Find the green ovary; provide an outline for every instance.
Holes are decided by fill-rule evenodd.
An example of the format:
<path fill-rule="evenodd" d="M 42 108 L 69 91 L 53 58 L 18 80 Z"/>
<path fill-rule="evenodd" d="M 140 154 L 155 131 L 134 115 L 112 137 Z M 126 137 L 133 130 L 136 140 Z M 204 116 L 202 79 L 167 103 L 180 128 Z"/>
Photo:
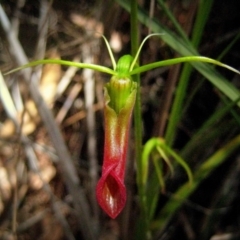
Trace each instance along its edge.
<path fill-rule="evenodd" d="M 116 76 L 113 76 L 108 84 L 106 85 L 110 99 L 109 105 L 118 115 L 120 111 L 125 105 L 127 100 L 133 89 L 133 83 L 131 78 L 124 77 L 120 78 Z"/>

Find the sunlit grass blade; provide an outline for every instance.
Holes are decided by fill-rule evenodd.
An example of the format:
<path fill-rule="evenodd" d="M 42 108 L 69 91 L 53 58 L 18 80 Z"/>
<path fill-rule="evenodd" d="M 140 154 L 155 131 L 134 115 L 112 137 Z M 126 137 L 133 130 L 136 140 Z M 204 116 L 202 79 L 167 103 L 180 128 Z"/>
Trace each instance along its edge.
<path fill-rule="evenodd" d="M 5 82 L 2 74 L 0 70 L 0 100 L 7 114 L 11 119 L 15 119 L 17 115 L 17 111 L 12 98 Z"/>

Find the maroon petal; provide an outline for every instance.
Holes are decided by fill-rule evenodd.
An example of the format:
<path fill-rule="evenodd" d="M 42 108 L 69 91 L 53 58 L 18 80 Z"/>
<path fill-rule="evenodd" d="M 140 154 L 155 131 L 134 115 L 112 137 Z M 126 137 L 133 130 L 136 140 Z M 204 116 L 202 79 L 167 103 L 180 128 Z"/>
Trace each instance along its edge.
<path fill-rule="evenodd" d="M 97 190 L 96 194 L 97 196 L 97 200 L 102 209 L 113 219 L 117 217 L 117 216 L 122 210 L 125 205 L 126 201 L 126 191 L 124 183 L 122 178 L 118 176 L 116 171 L 117 165 L 117 163 L 114 163 L 106 169 L 105 170 L 97 185 Z"/>

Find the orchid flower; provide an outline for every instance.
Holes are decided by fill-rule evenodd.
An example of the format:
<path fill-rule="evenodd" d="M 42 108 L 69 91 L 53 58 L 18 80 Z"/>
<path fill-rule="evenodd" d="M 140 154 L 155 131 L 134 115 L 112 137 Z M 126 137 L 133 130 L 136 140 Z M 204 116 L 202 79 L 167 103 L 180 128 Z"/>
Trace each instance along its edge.
<path fill-rule="evenodd" d="M 110 82 L 106 85 L 104 93 L 105 103 L 104 108 L 105 128 L 104 158 L 102 171 L 102 175 L 97 185 L 96 192 L 98 203 L 102 208 L 111 218 L 115 218 L 122 210 L 125 205 L 126 199 L 126 191 L 124 183 L 125 168 L 130 124 L 131 117 L 136 97 L 137 85 L 128 75 L 130 65 L 124 63 L 131 62 L 132 58 L 129 54 L 120 59 L 117 66 L 117 70 L 120 70 L 120 74 L 111 78 Z"/>
<path fill-rule="evenodd" d="M 149 37 L 161 34 L 151 34 L 144 39 L 139 48 L 134 59 L 131 55 L 126 55 L 120 58 L 117 64 L 116 63 L 109 45 L 104 36 L 103 38 L 106 43 L 113 65 L 113 69 L 94 64 L 74 62 L 70 61 L 51 59 L 38 60 L 22 66 L 7 73 L 9 74 L 28 67 L 31 67 L 42 64 L 59 64 L 68 66 L 72 66 L 91 69 L 112 75 L 109 83 L 107 83 L 104 89 L 104 108 L 105 128 L 104 157 L 103 161 L 102 174 L 96 188 L 96 195 L 99 204 L 106 213 L 112 218 L 116 218 L 125 206 L 126 200 L 126 189 L 124 184 L 124 180 L 128 140 L 132 112 L 134 107 L 137 90 L 138 88 L 137 83 L 132 80 L 131 76 L 135 74 L 139 74 L 155 68 L 186 62 L 202 62 L 211 63 L 228 69 L 239 74 L 240 72 L 229 66 L 213 59 L 207 57 L 197 56 L 189 56 L 159 61 L 142 66 L 135 66 L 143 45 Z M 161 153 L 173 155 L 176 160 L 184 167 L 190 177 L 189 169 L 184 164 L 178 156 L 168 150 L 165 145 L 157 141 L 157 144 L 153 143 Z M 144 183 L 146 183 L 147 169 L 143 174 L 142 178 Z M 142 165 L 145 166 L 147 157 L 143 157 Z M 164 151 L 159 148 L 159 146 L 164 146 Z M 165 161 L 168 160 L 165 156 Z M 161 175 L 160 178 L 161 183 Z"/>

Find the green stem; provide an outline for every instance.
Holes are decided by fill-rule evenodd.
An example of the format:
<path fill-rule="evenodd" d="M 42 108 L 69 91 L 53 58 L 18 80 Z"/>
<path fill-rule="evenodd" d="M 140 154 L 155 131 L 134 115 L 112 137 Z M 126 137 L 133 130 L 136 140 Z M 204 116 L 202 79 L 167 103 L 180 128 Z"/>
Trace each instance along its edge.
<path fill-rule="evenodd" d="M 133 75 L 133 79 L 137 84 L 137 90 L 136 101 L 134 111 L 134 121 L 135 143 L 135 149 L 137 168 L 137 181 L 139 197 L 141 216 L 140 215 L 139 225 L 137 226 L 135 238 L 139 240 L 143 240 L 147 239 L 147 235 L 148 225 L 146 214 L 145 191 L 144 185 L 143 185 L 141 180 L 143 175 L 142 163 L 141 158 L 142 160 L 142 127 L 141 106 L 140 83 L 140 78 L 139 74 L 135 74 L 137 75 Z M 131 0 L 131 52 L 132 56 L 136 56 L 139 44 L 138 21 L 137 15 L 138 7 L 137 0 Z"/>
<path fill-rule="evenodd" d="M 136 101 L 134 111 L 134 124 L 136 152 L 137 170 L 137 174 L 138 184 L 139 182 L 139 176 L 141 176 L 142 171 L 141 167 L 142 143 L 142 133 L 141 128 L 142 130 L 141 113 L 141 108 L 140 89 L 139 87 L 140 83 L 140 79 L 139 74 L 136 74 L 132 76 L 134 81 L 137 83 L 137 90 Z M 132 56 L 136 55 L 139 42 L 138 36 L 138 32 L 137 11 L 137 0 L 131 0 L 131 52 Z"/>

